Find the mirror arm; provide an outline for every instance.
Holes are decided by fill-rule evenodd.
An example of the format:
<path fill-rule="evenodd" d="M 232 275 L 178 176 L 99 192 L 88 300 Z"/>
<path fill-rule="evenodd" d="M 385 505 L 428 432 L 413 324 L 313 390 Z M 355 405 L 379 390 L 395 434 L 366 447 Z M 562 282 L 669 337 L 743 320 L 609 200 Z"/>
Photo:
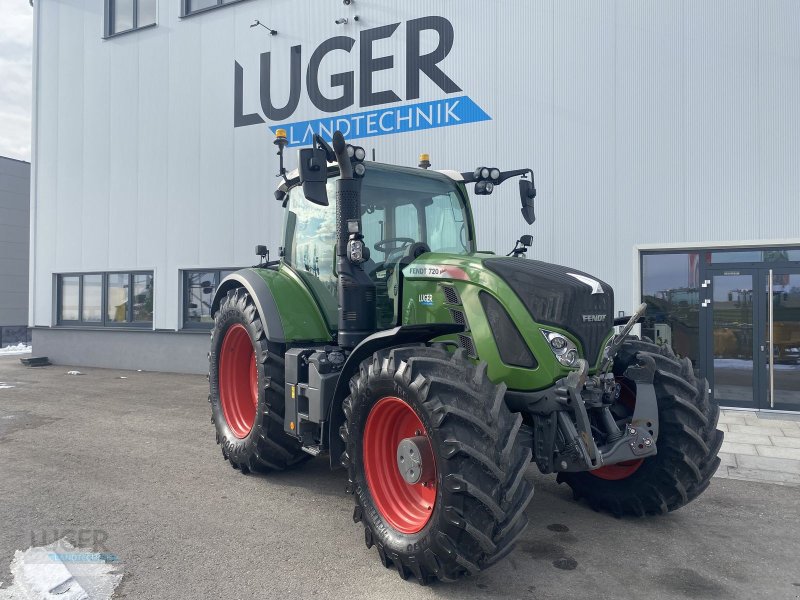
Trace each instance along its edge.
<path fill-rule="evenodd" d="M 533 171 L 529 167 L 524 169 L 520 169 L 502 172 L 499 178 L 495 182 L 496 185 L 498 185 L 509 179 L 513 177 L 530 175 L 533 181 Z"/>
<path fill-rule="evenodd" d="M 499 185 L 508 179 L 519 176 L 525 176 L 530 174 L 532 181 L 534 176 L 532 169 L 528 168 L 523 169 L 519 169 L 501 172 L 500 177 L 496 180 L 487 180 L 492 181 L 495 185 Z M 465 172 L 461 174 L 464 183 L 473 183 L 479 180 L 478 179 L 473 172 Z"/>
<path fill-rule="evenodd" d="M 326 160 L 329 162 L 333 162 L 337 160 L 336 154 L 331 146 L 318 134 L 314 134 L 312 140 L 312 148 L 315 144 L 319 148 L 324 150 L 326 154 Z"/>

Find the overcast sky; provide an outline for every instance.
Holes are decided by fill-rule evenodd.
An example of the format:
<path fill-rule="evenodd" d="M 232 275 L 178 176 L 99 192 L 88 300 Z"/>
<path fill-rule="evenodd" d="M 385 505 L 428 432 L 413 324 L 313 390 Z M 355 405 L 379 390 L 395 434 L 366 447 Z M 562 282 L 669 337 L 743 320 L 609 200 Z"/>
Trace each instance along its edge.
<path fill-rule="evenodd" d="M 30 161 L 31 131 L 32 29 L 32 18 L 33 10 L 27 0 L 0 0 L 0 155 Z"/>

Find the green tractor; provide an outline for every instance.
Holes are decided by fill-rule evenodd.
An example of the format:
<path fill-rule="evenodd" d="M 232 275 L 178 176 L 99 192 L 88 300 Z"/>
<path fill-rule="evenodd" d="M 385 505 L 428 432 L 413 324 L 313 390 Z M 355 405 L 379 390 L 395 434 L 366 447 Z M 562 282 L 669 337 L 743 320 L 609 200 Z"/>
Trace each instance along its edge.
<path fill-rule="evenodd" d="M 347 469 L 346 491 L 355 496 L 354 521 L 362 523 L 367 547 L 375 546 L 381 561 L 405 579 L 451 581 L 486 568 L 508 554 L 528 523 L 525 512 L 534 492 L 525 470 L 533 460 L 542 473 L 554 473 L 593 508 L 619 516 L 667 513 L 689 503 L 706 489 L 718 465 L 723 434 L 716 429 L 719 411 L 704 381 L 696 379 L 688 359 L 678 359 L 670 349 L 628 335 L 645 307 L 641 307 L 615 336 L 613 291 L 608 284 L 578 270 L 523 258 L 531 240 L 525 235 L 507 257 L 477 251 L 474 223 L 466 186 L 473 183 L 476 195 L 487 195 L 509 178 L 518 178 L 523 217 L 533 223 L 535 189 L 531 169 L 506 171 L 484 167 L 465 173 L 365 163 L 364 149 L 347 144 L 339 131 L 332 136 L 332 146 L 316 135 L 312 147 L 299 150 L 299 170 L 288 174 L 283 165 L 284 135 L 276 138 L 282 182 L 275 194 L 285 209 L 284 237 L 279 260 L 270 262 L 262 245 L 260 266 L 237 271 L 222 281 L 214 297 L 209 376 L 212 417 L 224 458 L 243 473 L 289 469 L 313 456 L 329 454 L 331 467 Z"/>

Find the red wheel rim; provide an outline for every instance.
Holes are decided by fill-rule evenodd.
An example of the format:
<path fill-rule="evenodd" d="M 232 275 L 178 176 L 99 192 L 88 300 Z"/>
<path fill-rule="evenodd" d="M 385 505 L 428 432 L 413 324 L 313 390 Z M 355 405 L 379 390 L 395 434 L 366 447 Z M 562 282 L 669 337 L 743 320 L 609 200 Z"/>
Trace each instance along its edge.
<path fill-rule="evenodd" d="M 400 441 L 406 438 L 428 435 L 419 417 L 407 403 L 396 397 L 381 398 L 372 408 L 366 422 L 363 440 L 363 459 L 368 487 L 377 508 L 383 518 L 391 527 L 404 534 L 412 534 L 421 531 L 431 518 L 436 499 L 436 475 L 431 481 L 409 484 L 403 478 L 397 465 L 397 451 Z"/>
<path fill-rule="evenodd" d="M 242 324 L 235 324 L 228 329 L 221 348 L 219 366 L 219 390 L 222 409 L 226 421 L 233 434 L 240 439 L 247 437 L 255 422 L 258 399 L 258 380 L 255 353 L 249 333 Z"/>
<path fill-rule="evenodd" d="M 644 459 L 636 459 L 602 467 L 589 472 L 600 479 L 612 481 L 622 480 L 627 478 L 637 471 L 644 461 Z M 636 398 L 634 390 L 630 386 L 623 378 L 617 378 L 617 381 L 620 386 L 620 396 L 619 400 L 632 414 L 635 407 Z"/>

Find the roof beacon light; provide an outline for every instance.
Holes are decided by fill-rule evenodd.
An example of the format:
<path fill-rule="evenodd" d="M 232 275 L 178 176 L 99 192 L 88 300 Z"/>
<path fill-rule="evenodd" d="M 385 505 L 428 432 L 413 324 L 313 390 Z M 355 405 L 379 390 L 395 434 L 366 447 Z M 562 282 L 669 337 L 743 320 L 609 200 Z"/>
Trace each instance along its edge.
<path fill-rule="evenodd" d="M 431 166 L 429 154 L 425 153 L 421 153 L 419 156 L 419 162 L 418 166 L 423 169 L 427 169 Z"/>
<path fill-rule="evenodd" d="M 278 177 L 283 177 L 284 181 L 288 183 L 285 166 L 284 165 L 284 149 L 288 144 L 288 142 L 285 129 L 280 128 L 275 131 L 275 139 L 273 143 L 279 148 L 277 154 L 279 157 L 279 170 Z"/>

